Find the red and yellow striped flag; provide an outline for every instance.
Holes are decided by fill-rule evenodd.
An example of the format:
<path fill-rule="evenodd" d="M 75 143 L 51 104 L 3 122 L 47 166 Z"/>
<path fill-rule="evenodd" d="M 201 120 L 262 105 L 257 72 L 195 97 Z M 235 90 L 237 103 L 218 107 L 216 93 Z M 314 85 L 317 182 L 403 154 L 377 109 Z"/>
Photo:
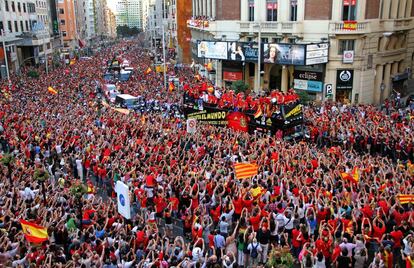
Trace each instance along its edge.
<path fill-rule="evenodd" d="M 414 194 L 401 194 L 397 195 L 397 198 L 401 204 L 406 204 L 410 203 L 414 204 Z"/>
<path fill-rule="evenodd" d="M 234 166 L 236 178 L 239 179 L 249 178 L 253 176 L 258 174 L 258 165 L 253 163 L 235 163 Z"/>
<path fill-rule="evenodd" d="M 344 173 L 346 172 L 341 173 L 341 176 L 344 180 L 348 180 L 356 184 L 358 184 L 358 183 L 360 179 L 360 172 L 358 167 L 354 167 L 351 173 Z"/>
<path fill-rule="evenodd" d="M 58 94 L 58 91 L 54 89 L 54 88 L 49 86 L 48 88 L 48 92 L 55 95 Z"/>
<path fill-rule="evenodd" d="M 41 226 L 31 222 L 21 219 L 20 221 L 23 231 L 24 234 L 27 240 L 28 241 L 32 243 L 41 243 L 48 240 L 48 237 L 47 228 Z"/>

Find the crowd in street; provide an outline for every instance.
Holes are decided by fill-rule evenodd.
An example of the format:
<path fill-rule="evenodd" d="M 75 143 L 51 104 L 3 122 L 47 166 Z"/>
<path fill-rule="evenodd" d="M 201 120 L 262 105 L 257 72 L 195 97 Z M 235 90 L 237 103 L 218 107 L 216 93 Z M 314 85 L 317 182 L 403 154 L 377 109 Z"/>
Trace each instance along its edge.
<path fill-rule="evenodd" d="M 296 143 L 288 142 L 278 137 L 240 132 L 208 125 L 199 125 L 195 134 L 186 133 L 185 120 L 172 115 L 131 113 L 127 115 L 97 105 L 96 85 L 104 82 L 102 77 L 106 70 L 105 62 L 115 56 L 113 51 L 123 51 L 119 57 L 127 58 L 136 71 L 130 80 L 118 85 L 123 92 L 171 104 L 180 102 L 183 94 L 182 88 L 198 87 L 207 80 L 197 79 L 190 68 L 170 69 L 169 73 L 179 78 L 182 86 L 172 91 L 164 88 L 162 74 L 154 72 L 146 73 L 151 63 L 147 51 L 130 42 L 120 42 L 114 47 L 103 49 L 89 60 L 58 68 L 46 74 L 40 69 L 40 79 L 12 75 L 11 86 L 6 82 L 0 83 L 0 159 L 12 158 L 8 165 L 0 163 L 0 267 L 7 267 L 230 267 L 283 267 L 278 265 L 309 267 L 414 267 L 414 201 L 402 202 L 398 195 L 414 195 L 413 141 L 414 110 L 404 109 L 383 111 L 368 105 L 344 106 L 334 103 L 306 107 L 305 116 L 309 139 Z M 130 186 L 133 203 L 133 217 L 127 220 L 118 213 L 114 185 L 119 179 Z M 21 219 L 47 228 L 48 239 L 40 244 L 28 242 L 22 230 Z M 234 172 L 234 163 L 255 162 L 259 167 L 258 174 L 249 179 L 236 179 Z M 74 195 L 71 189 L 80 183 L 87 185 L 88 191 L 81 197 Z M 359 172 L 357 181 L 345 179 L 342 173 L 350 174 L 356 168 Z M 59 94 L 49 94 L 47 87 L 53 87 Z M 39 173 L 44 174 L 45 182 L 39 181 Z"/>

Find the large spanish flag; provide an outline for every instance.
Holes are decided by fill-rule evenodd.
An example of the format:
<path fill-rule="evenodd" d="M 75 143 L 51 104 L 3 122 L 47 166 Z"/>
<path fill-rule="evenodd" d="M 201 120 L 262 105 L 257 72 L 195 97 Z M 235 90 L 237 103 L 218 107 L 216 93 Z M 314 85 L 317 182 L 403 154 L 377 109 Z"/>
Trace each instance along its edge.
<path fill-rule="evenodd" d="M 406 204 L 410 203 L 414 204 L 414 194 L 401 194 L 397 195 L 397 198 L 401 204 Z"/>
<path fill-rule="evenodd" d="M 351 173 L 344 173 L 346 172 L 341 173 L 341 177 L 345 180 L 348 180 L 352 182 L 353 183 L 358 184 L 358 183 L 360 179 L 360 172 L 358 167 L 354 167 Z"/>
<path fill-rule="evenodd" d="M 21 219 L 20 221 L 23 231 L 24 234 L 27 240 L 32 243 L 41 243 L 48 240 L 48 237 L 47 228 L 41 226 L 31 222 Z"/>
<path fill-rule="evenodd" d="M 57 95 L 58 91 L 54 89 L 55 88 L 49 86 L 48 88 L 48 92 L 55 95 L 56 93 Z"/>
<path fill-rule="evenodd" d="M 235 163 L 234 166 L 236 178 L 239 179 L 249 178 L 253 176 L 258 174 L 258 165 L 253 163 Z"/>

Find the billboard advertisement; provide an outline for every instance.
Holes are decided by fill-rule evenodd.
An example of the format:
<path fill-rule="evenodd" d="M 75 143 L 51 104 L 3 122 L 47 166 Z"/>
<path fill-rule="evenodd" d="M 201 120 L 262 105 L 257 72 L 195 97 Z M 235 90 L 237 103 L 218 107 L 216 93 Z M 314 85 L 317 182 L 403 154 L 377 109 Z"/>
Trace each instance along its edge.
<path fill-rule="evenodd" d="M 282 43 L 277 44 L 264 44 L 263 51 L 263 63 L 274 63 L 284 65 L 305 65 L 305 45 L 296 44 Z"/>
<path fill-rule="evenodd" d="M 294 89 L 310 91 L 315 92 L 322 92 L 323 86 L 323 74 L 320 72 L 307 71 L 303 71 L 295 70 L 294 73 Z"/>
<path fill-rule="evenodd" d="M 312 44 L 306 45 L 306 65 L 311 65 L 327 63 L 328 62 L 329 50 L 329 43 L 320 43 L 318 44 Z"/>
<path fill-rule="evenodd" d="M 227 53 L 228 51 L 227 46 L 227 42 L 223 42 L 203 41 L 199 41 L 197 44 L 197 53 L 199 58 L 203 58 L 218 59 L 227 60 Z"/>
<path fill-rule="evenodd" d="M 241 42 L 229 42 L 228 45 L 228 60 L 245 62 L 243 61 L 252 62 L 257 62 L 258 60 L 258 45 L 256 44 Z"/>

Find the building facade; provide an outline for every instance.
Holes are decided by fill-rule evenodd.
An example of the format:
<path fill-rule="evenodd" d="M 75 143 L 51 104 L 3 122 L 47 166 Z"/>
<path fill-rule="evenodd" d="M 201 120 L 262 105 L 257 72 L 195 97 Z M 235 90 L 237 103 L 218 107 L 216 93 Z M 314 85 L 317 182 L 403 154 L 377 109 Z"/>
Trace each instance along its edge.
<path fill-rule="evenodd" d="M 105 21 L 106 31 L 106 35 L 111 38 L 116 38 L 117 33 L 116 32 L 116 17 L 114 13 L 111 9 L 107 8 L 106 7 L 106 11 L 105 16 L 106 16 Z"/>
<path fill-rule="evenodd" d="M 116 25 L 119 26 L 123 26 L 125 25 L 131 28 L 136 28 L 141 29 L 143 28 L 142 7 L 142 1 L 140 0 L 119 0 L 116 7 Z"/>
<path fill-rule="evenodd" d="M 403 93 L 407 90 L 407 81 L 412 75 L 414 52 L 414 9 L 413 0 L 267 0 L 192 0 L 192 17 L 188 25 L 191 30 L 192 40 L 192 56 L 203 69 L 209 59 L 200 56 L 198 41 L 205 40 L 228 42 L 228 49 L 231 51 L 232 41 L 240 41 L 257 47 L 256 52 L 261 56 L 254 60 L 239 62 L 229 58 L 212 60 L 217 75 L 215 79 L 219 86 L 228 84 L 235 79 L 241 79 L 250 85 L 251 89 L 261 90 L 278 89 L 285 91 L 289 88 L 305 90 L 316 100 L 323 100 L 328 97 L 340 101 L 356 103 L 371 103 L 378 104 L 390 95 L 394 90 Z M 281 57 L 269 64 L 265 60 L 266 53 L 274 46 Z M 289 62 L 283 60 L 291 57 L 295 52 L 296 58 L 301 53 L 304 61 Z M 325 52 L 323 44 L 329 44 L 329 50 Z"/>
<path fill-rule="evenodd" d="M 78 44 L 77 29 L 76 24 L 75 7 L 74 0 L 59 0 L 57 5 L 58 11 L 58 15 L 60 28 L 63 41 L 63 47 L 68 48 L 75 48 Z"/>

